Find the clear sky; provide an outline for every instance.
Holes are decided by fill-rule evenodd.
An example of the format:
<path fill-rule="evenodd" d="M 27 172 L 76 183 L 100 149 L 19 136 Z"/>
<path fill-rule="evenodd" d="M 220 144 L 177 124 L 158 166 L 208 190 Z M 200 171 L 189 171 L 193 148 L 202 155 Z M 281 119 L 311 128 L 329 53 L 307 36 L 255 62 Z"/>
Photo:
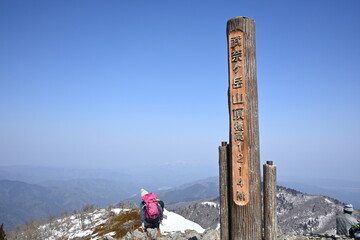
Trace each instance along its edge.
<path fill-rule="evenodd" d="M 277 165 L 279 178 L 290 176 L 301 179 L 313 176 L 350 179 L 358 176 L 358 166 L 360 159 L 360 0 L 239 1 L 188 0 L 182 1 L 162 0 L 124 1 L 64 0 L 60 1 L 38 0 L 0 0 L 0 165 L 30 165 L 122 169 L 133 172 L 148 165 L 157 170 L 171 169 L 174 175 L 185 175 L 191 172 L 194 178 L 218 175 L 218 147 L 222 141 L 228 141 L 227 71 L 226 21 L 233 17 L 242 15 L 256 20 L 257 63 L 259 106 L 261 163 L 271 160 Z"/>

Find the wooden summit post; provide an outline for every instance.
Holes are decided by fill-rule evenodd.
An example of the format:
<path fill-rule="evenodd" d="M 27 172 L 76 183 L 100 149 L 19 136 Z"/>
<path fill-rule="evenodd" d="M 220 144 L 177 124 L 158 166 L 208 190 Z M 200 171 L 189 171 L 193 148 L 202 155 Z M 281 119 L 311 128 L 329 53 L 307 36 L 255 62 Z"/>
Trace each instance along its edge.
<path fill-rule="evenodd" d="M 258 104 L 256 65 L 255 42 L 255 24 L 254 20 L 244 17 L 237 17 L 230 19 L 227 23 L 227 37 L 228 49 L 229 83 L 228 97 L 230 126 L 230 135 L 228 160 L 228 177 L 229 181 L 228 186 L 228 199 L 229 239 L 234 240 L 260 240 L 262 237 L 262 219 L 261 186 L 259 145 Z"/>

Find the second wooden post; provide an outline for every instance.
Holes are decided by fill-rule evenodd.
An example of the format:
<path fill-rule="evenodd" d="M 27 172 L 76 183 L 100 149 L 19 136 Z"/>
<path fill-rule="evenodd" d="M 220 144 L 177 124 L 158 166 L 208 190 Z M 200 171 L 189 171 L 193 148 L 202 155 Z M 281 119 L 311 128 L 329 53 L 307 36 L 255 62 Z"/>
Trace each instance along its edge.
<path fill-rule="evenodd" d="M 264 218 L 264 240 L 276 240 L 277 236 L 277 219 L 276 212 L 277 208 L 276 189 L 276 167 L 272 161 L 267 161 L 267 163 L 263 165 L 263 176 L 264 174 L 263 184 Z"/>

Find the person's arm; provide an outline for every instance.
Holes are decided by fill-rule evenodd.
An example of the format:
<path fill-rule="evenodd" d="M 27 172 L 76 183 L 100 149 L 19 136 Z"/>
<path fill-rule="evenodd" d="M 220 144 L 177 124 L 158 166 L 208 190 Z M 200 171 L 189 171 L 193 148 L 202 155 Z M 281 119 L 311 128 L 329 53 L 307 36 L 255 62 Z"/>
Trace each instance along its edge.
<path fill-rule="evenodd" d="M 160 213 L 160 221 L 164 220 L 163 219 L 163 214 L 164 210 L 162 206 L 159 204 L 157 205 L 159 205 Z"/>
<path fill-rule="evenodd" d="M 143 224 L 145 220 L 144 219 L 144 206 L 142 202 L 140 205 L 140 220 Z"/>
<path fill-rule="evenodd" d="M 160 205 L 164 211 L 164 202 L 163 201 L 158 199 L 159 200 L 157 200 Z"/>

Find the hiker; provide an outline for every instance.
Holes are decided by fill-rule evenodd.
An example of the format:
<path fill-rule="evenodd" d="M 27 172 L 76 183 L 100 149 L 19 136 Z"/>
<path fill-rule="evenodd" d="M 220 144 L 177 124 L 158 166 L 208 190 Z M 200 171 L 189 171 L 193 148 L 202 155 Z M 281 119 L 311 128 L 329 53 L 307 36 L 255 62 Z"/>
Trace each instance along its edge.
<path fill-rule="evenodd" d="M 337 235 L 341 235 L 350 236 L 349 231 L 350 228 L 355 225 L 358 224 L 358 221 L 351 215 L 353 211 L 353 207 L 352 204 L 346 204 L 343 209 L 343 213 L 338 215 L 336 219 L 336 233 Z"/>
<path fill-rule="evenodd" d="M 154 193 L 149 193 L 145 190 L 141 188 L 141 193 L 142 201 L 140 205 L 140 220 L 142 224 L 142 228 L 146 234 L 148 234 L 147 230 L 148 228 L 153 229 L 157 229 L 157 235 L 160 236 L 160 225 L 163 219 L 164 204 L 163 201 L 159 200 Z"/>

